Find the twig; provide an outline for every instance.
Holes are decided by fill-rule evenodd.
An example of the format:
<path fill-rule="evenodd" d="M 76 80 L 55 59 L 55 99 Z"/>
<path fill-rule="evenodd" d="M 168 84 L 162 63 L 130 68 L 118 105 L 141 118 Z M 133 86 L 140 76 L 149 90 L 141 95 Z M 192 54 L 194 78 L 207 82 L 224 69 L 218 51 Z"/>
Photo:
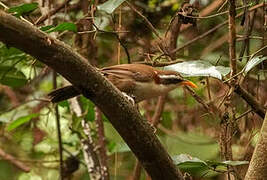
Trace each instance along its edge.
<path fill-rule="evenodd" d="M 266 111 L 262 105 L 250 94 L 244 89 L 239 85 L 237 84 L 235 87 L 234 92 L 235 92 L 243 98 L 251 107 L 254 111 L 256 113 L 263 119 L 264 119 L 264 118 Z"/>
<path fill-rule="evenodd" d="M 160 36 L 160 35 L 148 19 L 140 12 L 129 2 L 127 0 L 126 2 L 131 9 L 135 12 L 141 17 L 144 19 L 148 26 L 151 30 L 157 37 L 159 40 L 163 40 L 162 39 Z"/>
<path fill-rule="evenodd" d="M 107 161 L 108 159 L 106 151 L 106 140 L 104 132 L 104 126 L 102 117 L 102 113 L 100 109 L 97 107 L 95 107 L 95 119 L 97 126 L 98 138 L 98 142 L 99 150 L 98 148 L 99 153 L 99 157 L 101 165 L 102 172 L 101 170 L 101 172 L 103 180 L 109 180 L 109 174 L 108 165 Z"/>
<path fill-rule="evenodd" d="M 223 23 L 219 24 L 213 28 L 191 40 L 184 44 L 180 47 L 173 50 L 171 53 L 174 53 L 179 51 L 185 48 L 186 47 L 187 47 L 193 43 L 203 38 L 212 33 L 218 29 L 222 27 L 228 23 L 228 20 L 224 21 Z M 256 5 L 250 8 L 249 11 L 252 11 L 263 6 L 263 3 Z M 240 13 L 234 18 L 237 18 L 243 15 L 241 14 L 243 13 Z"/>
<path fill-rule="evenodd" d="M 197 19 L 207 19 L 215 17 L 222 15 L 224 15 L 228 13 L 229 13 L 229 11 L 225 11 L 223 12 L 217 13 L 212 15 L 206 16 L 188 16 L 183 14 L 179 12 L 178 14 L 180 14 L 184 16 L 185 17 Z M 237 10 L 249 7 L 252 5 L 250 4 L 251 5 L 246 5 L 236 8 L 236 10 Z"/>
<path fill-rule="evenodd" d="M 236 121 L 241 118 L 245 116 L 253 111 L 254 110 L 250 109 L 248 110 L 236 118 L 235 119 Z"/>
<path fill-rule="evenodd" d="M 202 104 L 202 105 L 207 112 L 213 115 L 214 115 L 214 113 L 211 109 L 209 105 L 199 96 L 190 88 L 186 86 L 184 87 L 188 90 L 195 100 L 201 104 Z"/>
<path fill-rule="evenodd" d="M 64 177 L 63 170 L 63 151 L 62 142 L 61 131 L 60 118 L 59 114 L 58 107 L 59 106 L 55 105 L 55 110 L 56 122 L 57 128 L 58 144 L 59 152 L 60 168 L 60 178 L 61 180 L 65 179 L 62 177 Z M 53 88 L 56 89 L 57 87 L 57 83 L 56 79 L 57 75 L 55 71 L 53 71 Z"/>
<path fill-rule="evenodd" d="M 54 9 L 52 10 L 48 13 L 40 17 L 34 24 L 37 25 L 42 23 L 51 16 L 55 14 L 66 6 L 71 0 L 65 0 L 62 4 L 58 6 Z"/>
<path fill-rule="evenodd" d="M 13 156 L 9 154 L 7 154 L 4 150 L 0 148 L 0 155 L 2 158 L 3 159 L 8 161 L 12 164 L 16 166 L 18 168 L 25 172 L 30 172 L 31 168 L 27 166 L 27 165 L 22 162 L 18 160 Z"/>
<path fill-rule="evenodd" d="M 231 72 L 230 75 L 231 77 L 235 75 L 237 71 L 236 60 L 236 32 L 235 27 L 236 29 L 235 20 L 236 13 L 235 9 L 236 5 L 235 4 L 235 0 L 229 0 L 229 14 L 228 18 L 229 22 L 229 56 Z"/>
<path fill-rule="evenodd" d="M 107 31 L 99 29 L 93 22 L 93 26 L 96 28 L 97 32 L 106 33 L 114 35 L 116 37 L 120 44 L 123 48 L 127 56 L 128 64 L 132 63 L 131 62 L 131 60 L 129 52 L 126 46 L 122 41 L 116 31 Z"/>
<path fill-rule="evenodd" d="M 164 96 L 160 96 L 158 99 L 158 100 L 154 114 L 152 118 L 151 122 L 154 127 L 157 127 L 158 123 L 159 125 L 161 115 L 164 109 L 165 102 L 166 98 L 166 95 L 162 95 Z"/>

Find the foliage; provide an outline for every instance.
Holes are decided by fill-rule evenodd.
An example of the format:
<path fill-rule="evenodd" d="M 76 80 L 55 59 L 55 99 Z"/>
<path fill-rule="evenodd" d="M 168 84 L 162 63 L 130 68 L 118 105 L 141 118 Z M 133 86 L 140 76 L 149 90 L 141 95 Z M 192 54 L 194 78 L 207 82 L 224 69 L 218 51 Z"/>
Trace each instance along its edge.
<path fill-rule="evenodd" d="M 18 17 L 24 15 L 26 15 L 30 13 L 36 9 L 38 8 L 38 3 L 30 3 L 26 4 L 23 4 L 18 6 L 12 7 L 9 9 L 8 10 L 9 13 L 14 13 L 14 15 Z"/>

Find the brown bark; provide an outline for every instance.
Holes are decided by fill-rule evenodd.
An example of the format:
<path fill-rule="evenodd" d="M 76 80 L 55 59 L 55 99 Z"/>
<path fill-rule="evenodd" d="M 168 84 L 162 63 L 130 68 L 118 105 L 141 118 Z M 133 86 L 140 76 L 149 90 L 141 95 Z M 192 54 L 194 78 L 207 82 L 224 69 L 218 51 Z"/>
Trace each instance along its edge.
<path fill-rule="evenodd" d="M 85 97 L 89 98 L 99 107 L 132 150 L 151 177 L 156 180 L 166 179 L 171 180 L 183 179 L 181 173 L 177 170 L 170 157 L 154 134 L 150 126 L 141 116 L 138 112 L 114 86 L 110 83 L 93 67 L 82 57 L 63 43 L 47 35 L 36 28 L 0 10 L 0 40 L 6 44 L 20 49 L 36 58 L 45 64 L 51 67 L 77 87 Z"/>
<path fill-rule="evenodd" d="M 267 179 L 267 155 L 266 151 L 267 147 L 267 114 L 265 114 L 265 118 L 261 128 L 260 137 L 253 154 L 247 173 L 245 177 L 245 180 L 262 180 Z"/>

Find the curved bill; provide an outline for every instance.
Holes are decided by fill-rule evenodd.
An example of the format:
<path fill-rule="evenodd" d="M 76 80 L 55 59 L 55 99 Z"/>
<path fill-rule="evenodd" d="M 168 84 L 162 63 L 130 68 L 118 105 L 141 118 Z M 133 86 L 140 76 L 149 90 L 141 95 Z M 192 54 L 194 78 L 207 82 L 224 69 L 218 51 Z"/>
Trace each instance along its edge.
<path fill-rule="evenodd" d="M 197 85 L 190 81 L 186 80 L 181 83 L 183 85 L 189 86 L 193 88 L 197 88 Z"/>

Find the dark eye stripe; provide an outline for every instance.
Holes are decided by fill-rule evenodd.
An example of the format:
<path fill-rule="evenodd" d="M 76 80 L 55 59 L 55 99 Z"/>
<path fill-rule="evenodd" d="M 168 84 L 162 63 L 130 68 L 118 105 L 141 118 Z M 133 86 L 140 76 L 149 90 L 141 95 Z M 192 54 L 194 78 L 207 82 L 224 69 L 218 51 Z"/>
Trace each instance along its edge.
<path fill-rule="evenodd" d="M 177 84 L 183 81 L 183 79 L 175 77 L 172 77 L 168 78 L 160 78 L 160 84 L 167 84 L 165 85 L 170 84 Z"/>

